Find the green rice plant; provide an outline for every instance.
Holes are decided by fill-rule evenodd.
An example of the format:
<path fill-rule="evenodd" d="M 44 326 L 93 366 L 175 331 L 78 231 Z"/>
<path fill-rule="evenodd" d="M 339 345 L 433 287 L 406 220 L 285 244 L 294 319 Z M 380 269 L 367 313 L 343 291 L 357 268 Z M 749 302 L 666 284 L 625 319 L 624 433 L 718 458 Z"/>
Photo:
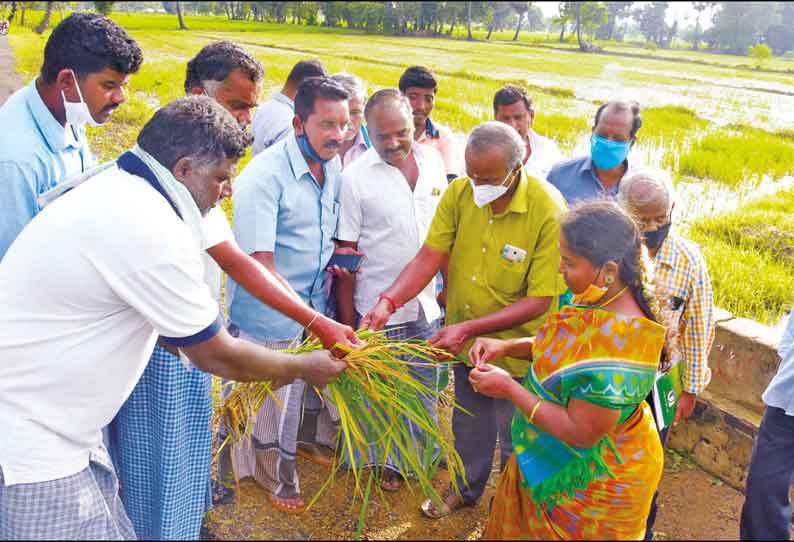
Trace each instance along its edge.
<path fill-rule="evenodd" d="M 436 423 L 422 401 L 422 396 L 445 401 L 442 391 L 415 378 L 409 369 L 416 363 L 405 360 L 414 357 L 435 363 L 438 357 L 452 358 L 445 352 L 432 347 L 424 340 L 390 340 L 381 332 L 359 330 L 356 335 L 365 343 L 363 347 L 347 351 L 345 359 L 349 366 L 336 381 L 326 386 L 324 395 L 337 409 L 341 421 L 337 447 L 342 451 L 342 459 L 336 458 L 328 480 L 309 504 L 309 509 L 335 477 L 344 462 L 349 468 L 355 483 L 354 494 L 367 506 L 370 490 L 362 485 L 363 473 L 358 458 L 368 458 L 368 449 L 374 444 L 380 455 L 375 462 L 383 465 L 395 450 L 400 452 L 402 464 L 396 466 L 404 477 L 415 476 L 423 494 L 439 502 L 441 498 L 431 483 L 440 461 L 445 458 L 450 476 L 463 475 L 464 467 L 446 431 Z M 229 426 L 229 435 L 222 445 L 235 444 L 250 436 L 255 422 L 255 416 L 268 396 L 273 395 L 271 382 L 233 383 L 231 392 L 221 404 L 218 415 Z M 432 445 L 420 450 L 413 444 L 409 422 L 422 430 L 441 452 L 435 458 Z M 298 354 L 322 349 L 317 338 L 311 338 L 287 352 Z"/>
<path fill-rule="evenodd" d="M 568 153 L 572 152 L 577 140 L 590 129 L 589 120 L 582 117 L 573 117 L 561 114 L 544 114 L 538 113 L 533 124 L 533 129 L 539 133 L 556 141 L 563 152 Z"/>
<path fill-rule="evenodd" d="M 692 110 L 683 106 L 669 105 L 667 106 L 651 107 L 642 110 L 643 126 L 639 134 L 642 139 L 664 140 L 665 143 L 680 143 L 687 137 L 698 131 L 705 129 L 710 124 L 706 120 L 701 118 Z"/>
<path fill-rule="evenodd" d="M 765 174 L 775 179 L 780 178 L 794 171 L 794 146 L 780 136 L 762 130 L 742 127 L 728 127 L 707 135 L 695 144 L 679 158 L 679 173 L 703 179 L 710 179 L 737 188 L 746 183 L 757 184 Z"/>

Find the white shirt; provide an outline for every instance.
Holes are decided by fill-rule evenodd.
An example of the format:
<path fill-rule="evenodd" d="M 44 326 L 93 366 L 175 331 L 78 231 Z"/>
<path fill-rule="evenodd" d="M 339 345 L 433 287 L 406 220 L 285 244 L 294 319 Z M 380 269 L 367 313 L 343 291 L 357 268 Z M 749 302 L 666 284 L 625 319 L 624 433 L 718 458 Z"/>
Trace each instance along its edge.
<path fill-rule="evenodd" d="M 204 277 L 205 282 L 210 289 L 211 294 L 216 301 L 220 304 L 220 295 L 222 279 L 222 270 L 212 257 L 206 251 L 206 250 L 227 241 L 235 239 L 233 233 L 223 209 L 218 205 L 209 211 L 202 221 L 202 230 L 204 235 L 202 256 L 201 255 L 205 270 Z"/>
<path fill-rule="evenodd" d="M 294 115 L 294 101 L 279 91 L 272 99 L 257 107 L 252 123 L 252 128 L 254 139 L 252 146 L 252 155 L 256 155 L 291 133 L 293 128 L 292 123 Z"/>
<path fill-rule="evenodd" d="M 549 172 L 554 165 L 565 160 L 557 145 L 554 141 L 537 133 L 530 128 L 528 134 L 530 146 L 532 153 L 524 166 L 529 172 L 533 173 L 539 178 L 545 180 Z"/>
<path fill-rule="evenodd" d="M 377 303 L 379 295 L 388 289 L 406 265 L 415 257 L 425 240 L 437 206 L 447 186 L 445 166 L 440 154 L 431 146 L 413 143 L 412 148 L 419 170 L 419 176 L 413 193 L 401 171 L 382 160 L 375 149 L 371 148 L 343 171 L 340 198 L 340 212 L 336 237 L 342 241 L 358 242 L 358 250 L 365 255 L 356 277 L 354 304 L 357 312 L 363 316 Z M 441 316 L 436 299 L 435 277 L 416 298 L 394 313 L 389 320 L 389 326 L 414 321 L 418 318 L 420 304 L 429 323 Z"/>
<path fill-rule="evenodd" d="M 76 474 L 88 466 L 90 452 L 101 444 L 101 429 L 111 421 L 136 384 L 152 352 L 158 333 L 178 347 L 203 342 L 216 334 L 221 326 L 218 308 L 202 279 L 204 271 L 195 239 L 165 199 L 148 182 L 113 167 L 101 173 L 47 206 L 21 233 L 0 264 L 0 392 L 0 465 L 6 485 L 42 482 Z"/>

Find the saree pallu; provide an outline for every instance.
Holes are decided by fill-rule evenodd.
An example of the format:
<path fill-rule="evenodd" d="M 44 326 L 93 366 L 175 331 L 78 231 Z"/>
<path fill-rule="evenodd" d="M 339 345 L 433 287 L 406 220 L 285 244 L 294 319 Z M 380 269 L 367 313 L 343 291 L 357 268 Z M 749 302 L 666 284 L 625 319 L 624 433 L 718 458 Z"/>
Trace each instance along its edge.
<path fill-rule="evenodd" d="M 533 363 L 524 382 L 525 387 L 546 401 L 567 407 L 570 399 L 582 400 L 620 412 L 615 428 L 591 448 L 585 449 L 570 446 L 531 423 L 523 412 L 515 412 L 512 430 L 515 453 L 499 483 L 484 539 L 520 538 L 539 539 L 640 539 L 644 537 L 645 522 L 653 495 L 662 473 L 663 453 L 650 412 L 642 402 L 652 386 L 664 342 L 665 328 L 647 319 L 631 317 L 599 309 L 568 306 L 552 317 L 539 331 L 533 349 Z"/>

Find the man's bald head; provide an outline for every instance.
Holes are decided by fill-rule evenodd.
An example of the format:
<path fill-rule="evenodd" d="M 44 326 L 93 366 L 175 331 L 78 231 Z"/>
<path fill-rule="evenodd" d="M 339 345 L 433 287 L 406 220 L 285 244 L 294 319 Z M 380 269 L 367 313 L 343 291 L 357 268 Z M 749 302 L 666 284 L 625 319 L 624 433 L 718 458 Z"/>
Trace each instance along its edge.
<path fill-rule="evenodd" d="M 634 140 L 638 132 L 642 125 L 642 122 L 639 104 L 635 102 L 617 101 L 609 101 L 598 108 L 594 118 L 593 131 L 597 133 L 608 132 L 608 134 L 603 136 L 613 140 L 626 141 Z"/>

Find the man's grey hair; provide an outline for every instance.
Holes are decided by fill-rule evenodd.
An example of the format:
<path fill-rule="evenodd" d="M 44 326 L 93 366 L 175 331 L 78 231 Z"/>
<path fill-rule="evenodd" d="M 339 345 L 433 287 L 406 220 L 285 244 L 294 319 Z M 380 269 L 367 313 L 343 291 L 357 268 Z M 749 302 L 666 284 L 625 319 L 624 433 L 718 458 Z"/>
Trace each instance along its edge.
<path fill-rule="evenodd" d="M 345 72 L 340 72 L 331 76 L 331 78 L 341 85 L 351 96 L 355 96 L 363 102 L 367 102 L 367 87 L 362 79 L 352 74 Z"/>
<path fill-rule="evenodd" d="M 364 113 L 368 123 L 371 123 L 370 117 L 375 110 L 384 107 L 391 107 L 400 111 L 410 120 L 409 125 L 413 130 L 413 124 L 412 120 L 413 116 L 412 109 L 409 100 L 397 88 L 387 88 L 376 91 L 369 99 L 366 105 Z"/>
<path fill-rule="evenodd" d="M 513 127 L 498 121 L 488 121 L 477 126 L 472 130 L 468 138 L 466 148 L 478 153 L 497 146 L 503 150 L 509 172 L 515 169 L 523 163 L 525 152 L 525 144 L 521 137 Z"/>
<path fill-rule="evenodd" d="M 652 204 L 664 205 L 668 213 L 672 210 L 675 199 L 675 190 L 671 178 L 666 172 L 654 170 L 644 170 L 633 173 L 619 183 L 618 201 L 623 208 L 630 213 L 634 212 L 637 208 Z"/>
<path fill-rule="evenodd" d="M 216 165 L 225 159 L 240 159 L 245 153 L 246 149 L 251 143 L 252 136 L 240 129 L 238 122 L 228 111 L 211 98 L 204 96 L 189 96 L 173 101 L 156 112 L 143 128 L 137 138 L 138 145 L 152 156 L 162 165 L 172 171 L 177 162 L 183 158 L 188 158 L 196 167 L 201 169 Z"/>

